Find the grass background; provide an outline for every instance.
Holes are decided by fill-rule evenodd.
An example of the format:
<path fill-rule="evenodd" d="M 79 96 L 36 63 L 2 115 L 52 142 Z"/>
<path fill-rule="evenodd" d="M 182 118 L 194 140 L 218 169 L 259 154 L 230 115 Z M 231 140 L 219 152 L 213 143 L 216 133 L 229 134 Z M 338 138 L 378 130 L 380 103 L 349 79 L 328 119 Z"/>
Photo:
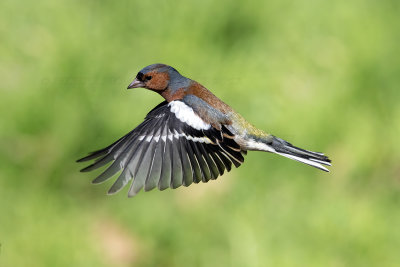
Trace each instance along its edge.
<path fill-rule="evenodd" d="M 5 0 L 0 3 L 0 115 L 0 266 L 398 266 L 400 259 L 400 119 L 400 48 L 400 2 L 387 0 L 323 1 L 306 0 L 236 1 L 71 1 L 61 0 L 17 1 Z M 158 95 L 145 90 L 126 91 L 126 87 L 142 67 L 157 62 L 172 65 L 185 75 L 202 83 L 254 124 L 301 147 L 327 153 L 335 163 L 329 174 L 283 158 L 260 152 L 249 153 L 243 166 L 210 183 L 160 192 L 141 193 L 133 199 L 126 198 L 126 191 L 114 196 L 104 195 L 113 181 L 95 187 L 89 183 L 97 173 L 81 174 L 75 160 L 89 152 L 107 145 L 139 124 L 148 111 L 162 100 Z"/>

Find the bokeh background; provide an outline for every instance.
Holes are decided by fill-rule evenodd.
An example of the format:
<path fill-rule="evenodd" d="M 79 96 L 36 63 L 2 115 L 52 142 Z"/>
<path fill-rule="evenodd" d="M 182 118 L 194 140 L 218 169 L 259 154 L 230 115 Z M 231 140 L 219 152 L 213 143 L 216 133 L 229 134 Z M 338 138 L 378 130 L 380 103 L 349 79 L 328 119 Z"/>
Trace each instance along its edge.
<path fill-rule="evenodd" d="M 0 266 L 400 266 L 400 56 L 400 2 L 395 0 L 316 1 L 312 0 L 230 1 L 73 1 L 59 0 L 20 1 L 2 0 L 0 6 L 0 114 Z M 113 196 L 105 196 L 112 181 L 94 186 L 90 182 L 98 173 L 78 173 L 86 165 L 74 163 L 76 159 L 111 143 L 140 123 L 148 111 L 163 100 L 158 95 L 142 89 L 127 91 L 126 87 L 142 67 L 157 62 L 171 64 L 183 74 L 202 83 L 254 124 L 301 147 L 327 153 L 333 160 L 332 172 L 326 173 L 278 156 L 257 152 L 249 153 L 243 166 L 210 183 L 160 192 L 156 190 L 127 199 L 127 190 Z"/>

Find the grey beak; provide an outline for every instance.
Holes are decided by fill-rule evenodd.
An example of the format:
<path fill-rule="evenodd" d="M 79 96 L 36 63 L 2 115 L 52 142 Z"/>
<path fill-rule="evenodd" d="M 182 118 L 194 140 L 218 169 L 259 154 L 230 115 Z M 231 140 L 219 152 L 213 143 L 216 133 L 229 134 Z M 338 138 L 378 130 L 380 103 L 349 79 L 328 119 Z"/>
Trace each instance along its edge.
<path fill-rule="evenodd" d="M 141 81 L 139 81 L 136 77 L 129 85 L 127 88 L 127 89 L 138 88 L 144 87 L 146 85 Z"/>

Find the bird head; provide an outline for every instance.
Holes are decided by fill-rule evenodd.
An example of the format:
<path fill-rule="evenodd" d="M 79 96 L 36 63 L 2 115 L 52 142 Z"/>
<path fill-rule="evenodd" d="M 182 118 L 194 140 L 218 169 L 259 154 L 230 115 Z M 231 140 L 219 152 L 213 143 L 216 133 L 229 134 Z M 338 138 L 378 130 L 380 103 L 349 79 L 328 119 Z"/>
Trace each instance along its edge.
<path fill-rule="evenodd" d="M 145 88 L 154 91 L 160 92 L 166 90 L 170 84 L 171 79 L 175 79 L 176 76 L 180 76 L 177 70 L 176 70 L 170 66 L 163 64 L 153 64 L 146 67 L 139 71 L 135 78 L 129 85 L 126 89 L 139 88 Z"/>

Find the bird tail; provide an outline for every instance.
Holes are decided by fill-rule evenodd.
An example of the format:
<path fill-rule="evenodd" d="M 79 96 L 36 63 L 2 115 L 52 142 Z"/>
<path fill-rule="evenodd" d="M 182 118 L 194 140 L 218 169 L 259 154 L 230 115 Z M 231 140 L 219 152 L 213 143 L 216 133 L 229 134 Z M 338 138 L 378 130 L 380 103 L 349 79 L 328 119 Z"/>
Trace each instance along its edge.
<path fill-rule="evenodd" d="M 326 156 L 322 153 L 309 151 L 292 145 L 292 144 L 280 138 L 271 135 L 264 139 L 258 140 L 257 150 L 268 151 L 306 164 L 327 172 L 330 170 L 321 165 L 331 166 L 331 160 Z"/>

